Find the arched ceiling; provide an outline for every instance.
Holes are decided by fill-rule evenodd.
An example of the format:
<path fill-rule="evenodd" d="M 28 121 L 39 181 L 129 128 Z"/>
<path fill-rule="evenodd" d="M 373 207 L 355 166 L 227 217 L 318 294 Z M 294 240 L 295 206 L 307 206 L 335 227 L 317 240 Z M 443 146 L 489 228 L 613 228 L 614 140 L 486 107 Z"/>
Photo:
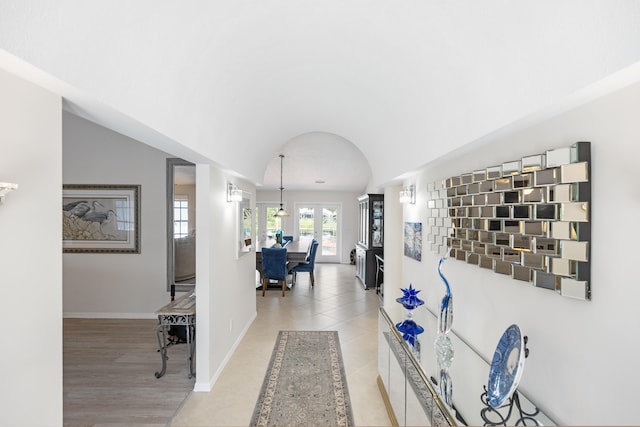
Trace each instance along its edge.
<path fill-rule="evenodd" d="M 193 0 L 189 1 L 145 0 L 112 2 L 0 0 L 0 49 L 45 73 L 38 83 L 64 96 L 68 110 L 161 149 L 192 160 L 206 159 L 267 187 L 280 149 L 296 136 L 319 132 L 338 136 L 349 143 L 333 145 L 337 159 L 347 150 L 359 149 L 371 171 L 371 186 L 381 185 L 518 120 L 544 110 L 584 88 L 640 60 L 640 2 L 633 0 L 568 0 L 550 1 L 464 0 L 450 1 L 326 0 Z"/>
<path fill-rule="evenodd" d="M 271 159 L 267 165 L 263 184 L 260 188 L 266 190 L 274 190 L 280 188 L 280 154 L 285 156 L 282 160 L 282 181 L 283 187 L 289 190 L 350 191 L 364 192 L 371 177 L 371 173 L 368 163 L 361 151 L 350 142 L 337 135 L 320 132 L 311 132 L 290 139 L 279 151 L 278 155 Z"/>

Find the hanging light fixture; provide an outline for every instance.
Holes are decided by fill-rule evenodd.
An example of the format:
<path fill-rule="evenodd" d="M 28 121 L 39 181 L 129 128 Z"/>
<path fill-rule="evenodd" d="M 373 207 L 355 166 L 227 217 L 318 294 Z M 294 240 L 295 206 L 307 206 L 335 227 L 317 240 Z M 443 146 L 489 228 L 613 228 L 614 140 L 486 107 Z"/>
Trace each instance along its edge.
<path fill-rule="evenodd" d="M 274 216 L 276 217 L 280 217 L 289 216 L 289 214 L 285 211 L 283 207 L 282 196 L 283 187 L 282 183 L 283 161 L 284 155 L 281 154 L 279 155 L 281 163 L 280 171 L 281 169 L 280 180 L 280 209 L 276 212 Z"/>

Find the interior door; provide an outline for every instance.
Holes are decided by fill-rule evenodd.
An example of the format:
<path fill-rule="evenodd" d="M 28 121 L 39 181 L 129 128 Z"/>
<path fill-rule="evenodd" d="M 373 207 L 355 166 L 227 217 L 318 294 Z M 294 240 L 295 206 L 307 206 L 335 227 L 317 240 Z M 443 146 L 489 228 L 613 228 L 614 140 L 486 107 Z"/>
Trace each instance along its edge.
<path fill-rule="evenodd" d="M 341 262 L 340 222 L 341 212 L 340 205 L 336 204 L 303 204 L 296 207 L 296 218 L 298 234 L 299 238 L 314 238 L 320 242 L 316 256 L 316 262 L 337 263 Z"/>

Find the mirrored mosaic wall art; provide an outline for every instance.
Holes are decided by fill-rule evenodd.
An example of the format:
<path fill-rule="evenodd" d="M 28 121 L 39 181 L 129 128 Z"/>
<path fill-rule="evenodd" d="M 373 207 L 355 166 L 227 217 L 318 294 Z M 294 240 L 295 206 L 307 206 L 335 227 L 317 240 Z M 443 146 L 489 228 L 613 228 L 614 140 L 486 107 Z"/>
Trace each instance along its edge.
<path fill-rule="evenodd" d="M 590 175 L 590 142 L 579 142 L 568 147 L 560 148 L 456 176 L 428 185 L 428 223 L 424 230 L 431 250 L 441 255 L 448 253 L 450 258 L 491 270 L 543 289 L 553 290 L 564 296 L 585 300 L 591 300 L 590 277 L 590 208 L 591 198 Z"/>

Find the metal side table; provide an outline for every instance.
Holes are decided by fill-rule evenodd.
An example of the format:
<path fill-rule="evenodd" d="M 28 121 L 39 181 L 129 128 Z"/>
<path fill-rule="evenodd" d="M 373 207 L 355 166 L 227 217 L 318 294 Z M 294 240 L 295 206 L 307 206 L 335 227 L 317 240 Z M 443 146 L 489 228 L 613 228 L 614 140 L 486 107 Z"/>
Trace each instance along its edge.
<path fill-rule="evenodd" d="M 161 377 L 166 373 L 167 348 L 170 344 L 168 341 L 168 331 L 172 325 L 184 325 L 186 328 L 188 378 L 195 376 L 194 367 L 195 343 L 195 330 L 196 298 L 194 292 L 189 292 L 156 311 L 159 322 L 156 331 L 162 362 L 162 369 L 155 373 L 156 379 Z"/>

